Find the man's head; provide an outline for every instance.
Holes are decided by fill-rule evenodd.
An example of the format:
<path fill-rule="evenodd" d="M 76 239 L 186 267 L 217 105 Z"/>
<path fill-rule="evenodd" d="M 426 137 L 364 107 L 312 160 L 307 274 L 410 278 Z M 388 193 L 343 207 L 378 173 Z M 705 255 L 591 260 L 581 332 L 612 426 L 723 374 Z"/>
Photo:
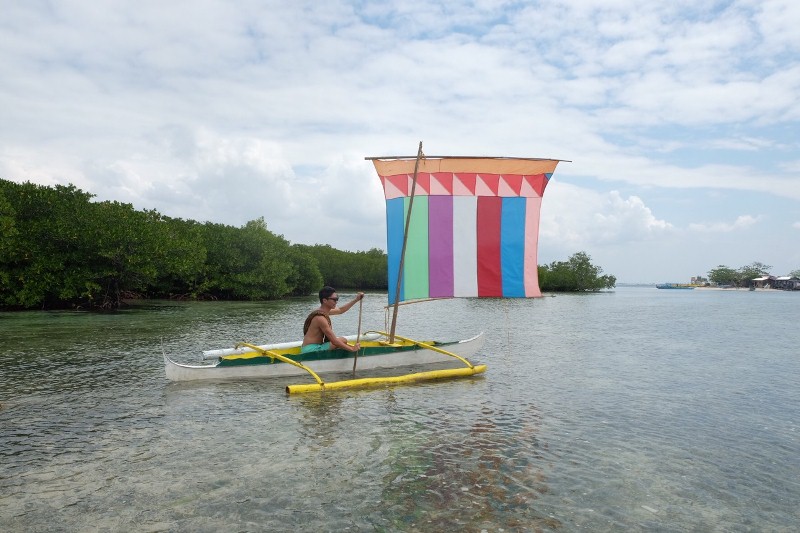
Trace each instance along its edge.
<path fill-rule="evenodd" d="M 319 292 L 319 298 L 321 305 L 323 302 L 323 300 L 334 298 L 338 301 L 338 298 L 336 294 L 336 290 L 332 287 L 328 286 L 324 286 Z"/>

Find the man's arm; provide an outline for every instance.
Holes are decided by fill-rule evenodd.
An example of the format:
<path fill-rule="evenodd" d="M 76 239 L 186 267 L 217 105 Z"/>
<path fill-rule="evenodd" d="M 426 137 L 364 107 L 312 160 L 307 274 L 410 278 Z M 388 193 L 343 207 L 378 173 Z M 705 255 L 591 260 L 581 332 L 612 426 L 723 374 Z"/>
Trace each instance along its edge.
<path fill-rule="evenodd" d="M 347 303 L 331 310 L 328 315 L 337 315 L 342 314 L 346 312 L 355 305 L 358 301 L 362 300 L 364 296 L 364 292 L 359 292 L 354 299 Z"/>
<path fill-rule="evenodd" d="M 320 330 L 332 345 L 338 348 L 346 350 L 351 352 L 355 352 L 359 350 L 360 346 L 358 343 L 354 346 L 349 345 L 344 339 L 337 336 L 325 318 L 321 316 L 318 316 L 313 319 L 317 323 Z"/>

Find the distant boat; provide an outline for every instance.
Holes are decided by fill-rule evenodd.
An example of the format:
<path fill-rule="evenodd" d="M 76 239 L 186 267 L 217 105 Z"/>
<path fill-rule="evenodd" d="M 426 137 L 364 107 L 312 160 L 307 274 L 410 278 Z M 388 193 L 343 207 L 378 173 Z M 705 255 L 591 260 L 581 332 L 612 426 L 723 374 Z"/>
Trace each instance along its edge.
<path fill-rule="evenodd" d="M 665 283 L 663 284 L 657 284 L 656 287 L 658 289 L 685 289 L 690 290 L 696 288 L 691 285 L 671 283 Z"/>

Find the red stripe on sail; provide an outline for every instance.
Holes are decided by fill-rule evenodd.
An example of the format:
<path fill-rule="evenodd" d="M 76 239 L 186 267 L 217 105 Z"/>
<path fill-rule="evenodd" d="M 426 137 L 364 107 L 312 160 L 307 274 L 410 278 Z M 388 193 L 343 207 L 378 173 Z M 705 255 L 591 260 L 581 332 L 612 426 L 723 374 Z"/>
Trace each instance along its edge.
<path fill-rule="evenodd" d="M 501 229 L 502 197 L 481 196 L 477 198 L 477 263 L 478 297 L 502 297 L 501 244 Z"/>

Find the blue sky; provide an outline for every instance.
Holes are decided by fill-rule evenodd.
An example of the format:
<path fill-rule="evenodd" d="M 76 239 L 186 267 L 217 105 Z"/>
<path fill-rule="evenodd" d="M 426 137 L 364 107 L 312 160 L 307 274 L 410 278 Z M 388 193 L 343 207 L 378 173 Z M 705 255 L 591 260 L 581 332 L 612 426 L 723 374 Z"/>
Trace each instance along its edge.
<path fill-rule="evenodd" d="M 384 201 L 377 176 L 365 156 L 413 155 L 420 140 L 427 154 L 565 158 L 547 188 L 542 206 L 539 263 L 550 263 L 582 250 L 620 282 L 686 281 L 721 264 L 736 268 L 758 261 L 772 266 L 777 276 L 800 268 L 800 31 L 800 4 L 792 0 L 694 1 L 581 0 L 569 1 L 238 1 L 34 1 L 5 3 L 0 21 L 0 178 L 50 185 L 72 183 L 104 200 L 118 200 L 170 216 L 237 225 L 262 216 L 270 229 L 295 243 L 324 243 L 352 251 L 385 246 Z"/>

